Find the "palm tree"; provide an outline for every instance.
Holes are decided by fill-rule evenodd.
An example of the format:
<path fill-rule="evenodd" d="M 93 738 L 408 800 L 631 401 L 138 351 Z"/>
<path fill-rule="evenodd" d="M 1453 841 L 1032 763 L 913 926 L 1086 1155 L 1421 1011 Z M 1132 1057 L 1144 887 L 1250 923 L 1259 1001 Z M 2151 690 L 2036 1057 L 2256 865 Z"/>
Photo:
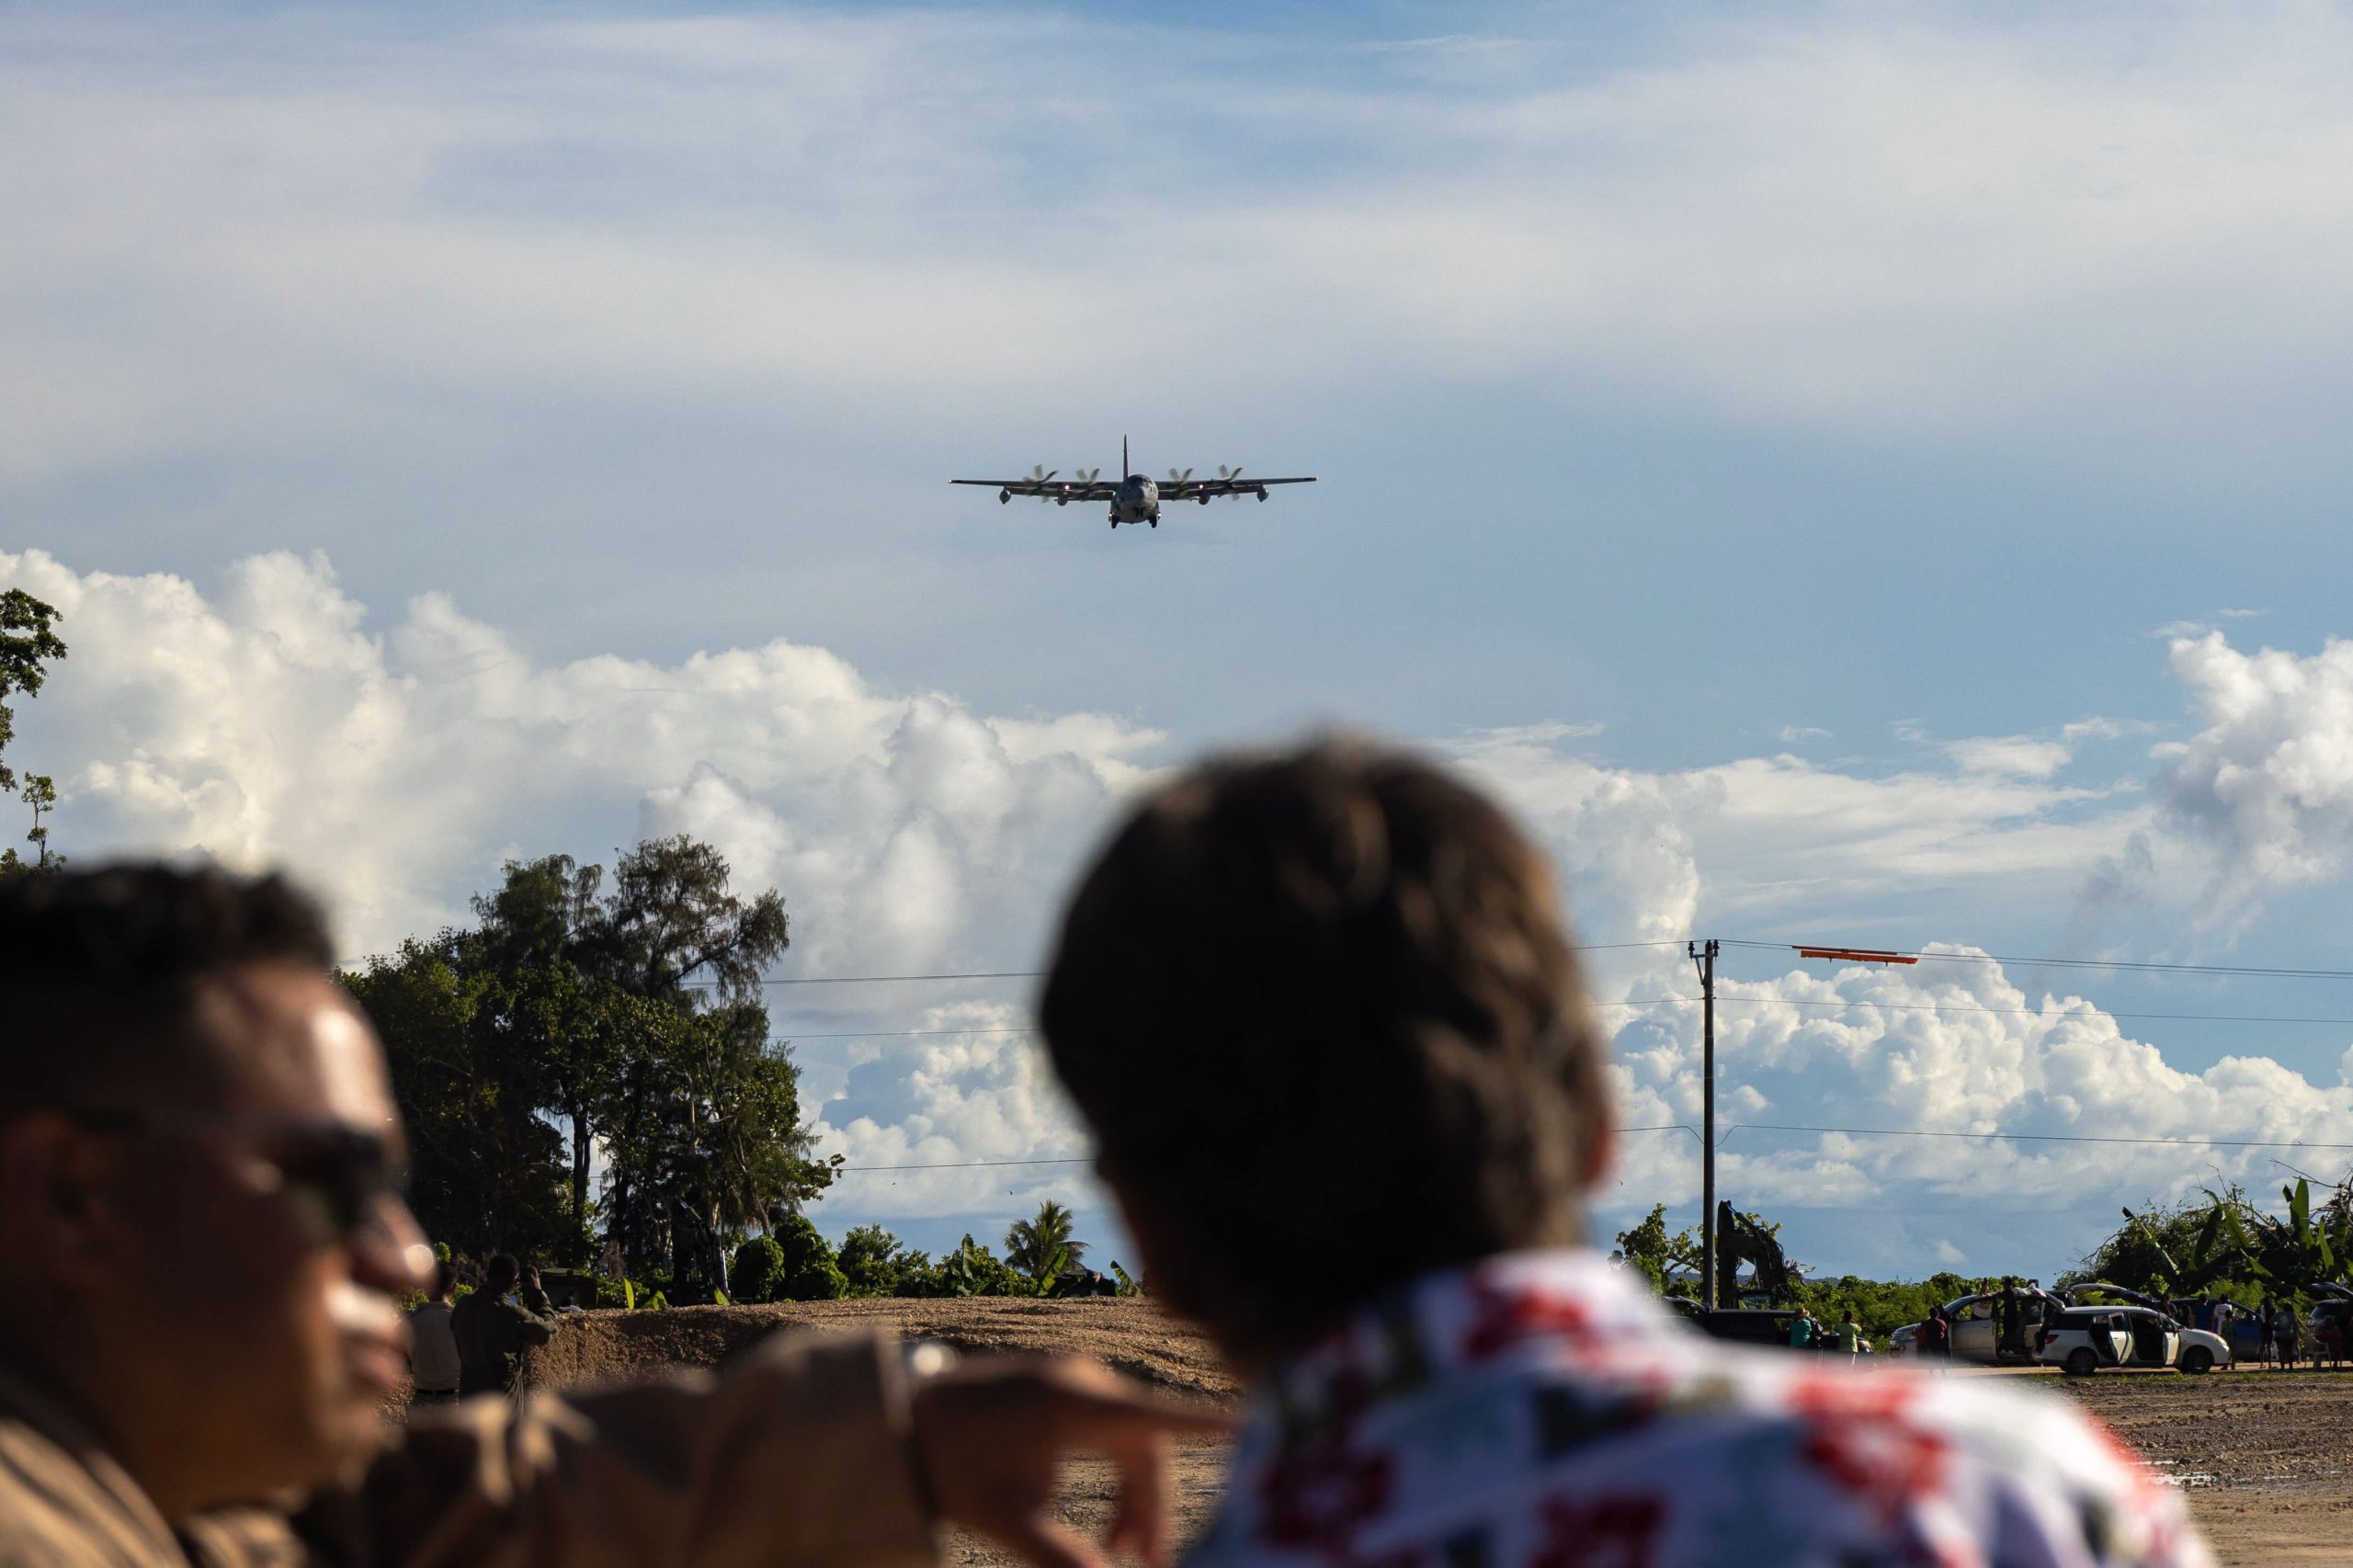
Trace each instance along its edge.
<path fill-rule="evenodd" d="M 1058 1274 L 1078 1267 L 1086 1246 L 1072 1239 L 1074 1216 L 1068 1208 L 1050 1199 L 1042 1202 L 1035 1218 L 1013 1223 L 1004 1242 L 1006 1265 L 1042 1289 Z"/>

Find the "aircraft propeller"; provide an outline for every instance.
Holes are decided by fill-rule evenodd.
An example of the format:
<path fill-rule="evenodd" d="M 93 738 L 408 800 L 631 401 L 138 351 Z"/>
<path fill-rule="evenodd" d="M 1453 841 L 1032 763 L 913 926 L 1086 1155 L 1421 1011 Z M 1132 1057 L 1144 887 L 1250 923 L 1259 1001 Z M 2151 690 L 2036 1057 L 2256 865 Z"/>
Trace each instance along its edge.
<path fill-rule="evenodd" d="M 1221 463 L 1219 470 L 1221 481 L 1230 483 L 1239 480 L 1243 469 L 1238 465 L 1229 469 Z"/>
<path fill-rule="evenodd" d="M 1090 485 L 1096 483 L 1099 477 L 1100 470 L 1098 469 L 1074 471 L 1074 479 L 1081 483 Z"/>
<path fill-rule="evenodd" d="M 1193 470 L 1188 467 L 1180 474 L 1173 466 L 1168 474 L 1168 483 L 1172 485 L 1180 486 L 1190 479 Z"/>
<path fill-rule="evenodd" d="M 1029 478 L 1028 483 L 1041 486 L 1052 479 L 1059 471 L 1045 471 L 1041 463 L 1033 466 L 1033 473 Z"/>

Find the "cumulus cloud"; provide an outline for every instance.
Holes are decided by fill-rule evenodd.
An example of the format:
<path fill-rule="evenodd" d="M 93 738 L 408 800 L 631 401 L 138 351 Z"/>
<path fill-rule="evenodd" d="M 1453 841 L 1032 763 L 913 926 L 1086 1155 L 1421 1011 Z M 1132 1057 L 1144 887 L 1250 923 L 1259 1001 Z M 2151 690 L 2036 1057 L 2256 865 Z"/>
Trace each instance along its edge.
<path fill-rule="evenodd" d="M 2160 746 L 2155 791 L 2170 824 L 2212 852 L 2214 920 L 2237 921 L 2266 889 L 2314 881 L 2336 874 L 2353 843 L 2353 642 L 2333 640 L 2309 657 L 2270 649 L 2242 653 L 2218 631 L 2172 641 L 2170 665 L 2204 728 L 2188 741 Z"/>
<path fill-rule="evenodd" d="M 1720 984 L 1717 1056 L 1721 1119 L 1743 1124 L 1719 1155 L 1719 1187 L 1746 1207 L 1871 1205 L 1899 1192 L 1908 1206 L 1946 1200 L 1993 1211 L 2068 1206 L 2087 1192 L 2187 1197 L 2222 1176 L 2262 1188 L 2277 1148 L 2222 1148 L 2205 1142 L 2353 1143 L 2353 1080 L 2315 1081 L 2264 1056 L 2226 1056 L 2200 1073 L 2183 1070 L 2081 994 L 2027 992 L 1998 964 L 1968 949 L 1938 947 L 1915 969 L 1796 970 Z M 1629 1125 L 1695 1124 L 1700 1112 L 1697 1006 L 1686 975 L 1664 966 L 1651 974 L 1649 994 L 1614 1009 L 1620 1116 Z M 1628 1140 L 1619 1176 L 1629 1195 L 1688 1202 L 1697 1191 L 1697 1165 L 1680 1140 L 1648 1136 Z M 1881 1136 L 1869 1130 L 1949 1136 Z"/>
<path fill-rule="evenodd" d="M 28 756 L 37 747 L 60 779 L 61 840 L 165 853 L 200 850 L 239 866 L 285 861 L 318 882 L 337 906 L 349 949 L 370 952 L 460 916 L 505 856 L 569 851 L 592 858 L 639 835 L 690 831 L 719 845 L 745 882 L 786 889 L 796 921 L 796 969 L 1004 961 L 1034 953 L 1049 896 L 1111 798 L 1135 778 L 1157 734 L 1096 715 L 995 722 L 944 696 L 880 692 L 832 653 L 787 642 L 699 654 L 670 666 L 602 656 L 544 667 L 439 594 L 421 597 L 382 634 L 320 558 L 266 555 L 235 565 L 217 598 L 177 576 L 78 574 L 40 551 L 0 556 L 0 584 L 25 587 L 62 609 L 73 652 L 26 722 Z"/>
<path fill-rule="evenodd" d="M 847 1171 L 834 1197 L 841 1205 L 887 1216 L 1019 1212 L 1044 1198 L 1083 1193 L 1090 1207 L 1099 1205 L 1083 1130 L 1054 1080 L 1021 1008 L 999 1004 L 960 1003 L 924 1010 L 917 1026 L 931 1036 L 861 1042 L 842 1090 L 820 1108 L 818 1153 L 843 1154 Z"/>
<path fill-rule="evenodd" d="M 503 857 L 563 850 L 592 858 L 640 833 L 691 832 L 721 846 L 746 882 L 783 888 L 797 920 L 793 973 L 1030 967 L 1078 856 L 1165 745 L 1156 733 L 1097 714 L 990 718 L 947 694 L 884 692 L 832 653 L 783 640 L 661 665 L 602 656 L 548 665 L 438 594 L 416 598 L 382 631 L 322 560 L 267 554 L 241 562 L 210 595 L 180 577 L 81 573 L 36 551 L 0 557 L 0 585 L 25 587 L 62 608 L 74 653 L 25 716 L 22 751 L 61 779 L 60 839 L 72 853 L 199 850 L 240 865 L 290 861 L 334 896 L 357 951 L 460 917 Z M 1954 766 L 1861 777 L 1779 756 L 1670 772 L 1618 767 L 1578 754 L 1589 729 L 1540 724 L 1476 733 L 1440 750 L 1506 798 L 1565 867 L 1581 926 L 1590 939 L 1654 942 L 1600 977 L 1622 1121 L 1688 1125 L 1698 1118 L 1697 1000 L 1677 945 L 1707 915 L 1912 897 L 1972 879 L 2007 890 L 2063 880 L 2170 830 L 2203 835 L 2252 885 L 2313 879 L 2336 867 L 2353 815 L 2353 643 L 2309 656 L 2237 652 L 2212 635 L 2173 650 L 2200 733 L 2161 752 L 2160 817 L 2135 796 L 2072 785 L 2049 768 Z M 2271 1152 L 2058 1141 L 2085 1137 L 2353 1143 L 2353 1088 L 2245 1055 L 2188 1072 L 2084 995 L 2029 990 L 1972 949 L 1945 949 L 1915 970 L 1728 971 L 1719 1018 L 1723 1115 L 1745 1125 L 1722 1152 L 1723 1188 L 1752 1203 L 1871 1204 L 2001 1193 L 2005 1204 L 2065 1203 L 2084 1192 L 2179 1193 L 2209 1172 L 2254 1180 Z M 1005 1213 L 1048 1195 L 1100 1200 L 1080 1163 L 1086 1150 L 1012 1000 L 961 994 L 908 1013 L 908 998 L 855 1004 L 824 1032 L 857 1035 L 812 1077 L 822 1146 L 858 1167 L 951 1165 L 949 1171 L 860 1169 L 836 1201 L 863 1214 Z M 1620 1171 L 1626 1200 L 1688 1198 L 1696 1178 L 1689 1149 L 1676 1133 L 1630 1137 Z M 1874 1137 L 1880 1128 L 2047 1136 L 2052 1142 Z M 791 1034 L 820 1015 L 813 1003 L 779 1022 Z"/>

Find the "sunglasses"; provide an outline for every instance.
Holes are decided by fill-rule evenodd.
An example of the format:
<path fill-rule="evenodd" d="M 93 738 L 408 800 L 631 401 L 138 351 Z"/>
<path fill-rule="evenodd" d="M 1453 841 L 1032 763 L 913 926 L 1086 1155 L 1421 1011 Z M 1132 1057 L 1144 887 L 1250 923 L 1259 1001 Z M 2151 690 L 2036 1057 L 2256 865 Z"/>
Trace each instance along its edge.
<path fill-rule="evenodd" d="M 64 1115 L 89 1131 L 125 1136 L 160 1136 L 241 1142 L 261 1187 L 284 1199 L 314 1245 L 357 1244 L 383 1227 L 386 1205 L 400 1199 L 407 1173 L 392 1144 L 381 1134 L 335 1122 L 109 1108 L 62 1108 Z"/>

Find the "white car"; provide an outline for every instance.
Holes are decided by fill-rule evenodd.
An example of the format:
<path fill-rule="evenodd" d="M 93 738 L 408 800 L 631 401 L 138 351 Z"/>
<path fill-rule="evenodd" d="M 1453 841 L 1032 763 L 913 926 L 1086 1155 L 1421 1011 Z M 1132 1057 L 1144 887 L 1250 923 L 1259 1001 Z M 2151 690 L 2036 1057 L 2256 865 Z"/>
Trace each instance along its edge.
<path fill-rule="evenodd" d="M 2152 1308 L 2102 1305 L 2066 1308 L 2052 1320 L 2037 1358 L 2046 1364 L 2060 1366 L 2071 1375 L 2086 1376 L 2103 1367 L 2174 1368 L 2190 1374 L 2202 1374 L 2232 1362 L 2229 1346 L 2220 1335 L 2182 1325 L 2164 1312 Z"/>

